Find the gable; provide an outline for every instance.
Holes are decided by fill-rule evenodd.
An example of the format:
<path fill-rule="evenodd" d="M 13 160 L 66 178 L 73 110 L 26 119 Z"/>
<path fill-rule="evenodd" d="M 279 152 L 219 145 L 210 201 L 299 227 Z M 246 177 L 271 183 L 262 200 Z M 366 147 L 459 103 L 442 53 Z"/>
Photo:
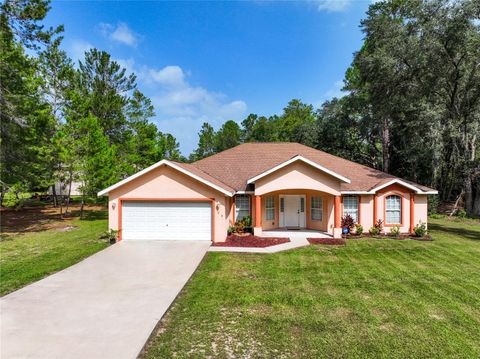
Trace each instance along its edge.
<path fill-rule="evenodd" d="M 218 196 L 218 191 L 170 167 L 164 165 L 150 171 L 109 192 L 110 201 L 120 197 L 139 198 L 173 198 L 177 199 L 182 198 L 212 198 Z"/>
<path fill-rule="evenodd" d="M 296 161 L 255 181 L 255 195 L 261 195 L 279 190 L 298 189 L 313 190 L 328 193 L 339 196 L 341 184 L 340 180 L 303 162 Z"/>

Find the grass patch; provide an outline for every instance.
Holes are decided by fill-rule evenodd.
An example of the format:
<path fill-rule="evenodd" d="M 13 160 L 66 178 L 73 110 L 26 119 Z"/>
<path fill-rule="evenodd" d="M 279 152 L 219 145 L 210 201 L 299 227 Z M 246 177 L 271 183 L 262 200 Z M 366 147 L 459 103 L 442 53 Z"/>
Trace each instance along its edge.
<path fill-rule="evenodd" d="M 477 337 L 480 323 L 480 222 L 460 222 L 433 218 L 429 223 L 434 242 L 400 241 L 389 239 L 364 239 L 348 240 L 346 246 L 336 247 L 319 245 L 270 255 L 221 253 L 210 252 L 164 319 L 157 333 L 147 347 L 145 358 L 186 357 L 271 357 L 280 358 L 303 357 L 355 358 L 458 357 L 480 357 L 480 342 Z"/>
<path fill-rule="evenodd" d="M 87 211 L 86 220 L 74 219 L 69 221 L 65 228 L 56 228 L 44 231 L 23 233 L 10 235 L 0 242 L 0 295 L 4 295 L 55 272 L 70 266 L 108 246 L 106 242 L 98 239 L 99 235 L 107 229 L 106 211 Z"/>

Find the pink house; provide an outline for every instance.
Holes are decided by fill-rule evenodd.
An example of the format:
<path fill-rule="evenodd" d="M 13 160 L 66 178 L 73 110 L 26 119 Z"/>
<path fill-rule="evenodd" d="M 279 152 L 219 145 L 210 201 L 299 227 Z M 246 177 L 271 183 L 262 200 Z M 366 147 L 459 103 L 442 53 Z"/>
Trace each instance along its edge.
<path fill-rule="evenodd" d="M 341 236 L 341 217 L 348 214 L 367 231 L 379 219 L 383 220 L 387 232 L 394 226 L 399 226 L 402 233 L 412 232 L 415 225 L 420 222 L 427 223 L 427 194 L 438 194 L 435 190 L 329 154 L 297 143 L 247 143 L 190 164 L 163 160 L 98 193 L 109 196 L 109 228 L 119 230 L 119 238 L 126 240 L 198 240 L 225 241 L 228 227 L 248 214 L 252 217 L 255 234 L 260 235 L 265 231 L 276 229 L 308 229 L 321 231 L 336 237 Z"/>

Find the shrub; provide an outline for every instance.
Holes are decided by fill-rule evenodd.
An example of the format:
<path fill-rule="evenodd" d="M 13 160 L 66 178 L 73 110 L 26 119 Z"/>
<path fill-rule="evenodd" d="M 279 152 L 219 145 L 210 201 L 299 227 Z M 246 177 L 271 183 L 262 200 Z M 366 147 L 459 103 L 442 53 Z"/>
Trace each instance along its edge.
<path fill-rule="evenodd" d="M 374 226 L 369 229 L 369 233 L 372 235 L 378 235 L 382 233 L 383 229 L 383 221 L 379 219 L 374 225 Z"/>
<path fill-rule="evenodd" d="M 230 235 L 234 233 L 235 231 L 235 226 L 229 226 L 227 230 L 227 234 Z"/>
<path fill-rule="evenodd" d="M 423 237 L 427 232 L 426 224 L 421 221 L 420 220 L 419 224 L 414 227 L 414 232 L 417 237 Z"/>
<path fill-rule="evenodd" d="M 341 224 L 342 228 L 346 228 L 345 227 L 350 229 L 354 227 L 355 223 L 353 219 L 350 215 L 347 214 L 347 215 L 341 218 Z"/>
<path fill-rule="evenodd" d="M 110 229 L 102 233 L 99 238 L 103 240 L 105 240 L 112 244 L 116 242 L 118 237 L 118 232 L 119 231 Z"/>
<path fill-rule="evenodd" d="M 355 224 L 355 232 L 357 235 L 361 235 L 362 234 L 364 229 L 363 230 L 363 226 L 359 224 Z"/>
<path fill-rule="evenodd" d="M 241 220 L 236 222 L 234 228 L 235 226 L 235 233 L 244 233 L 245 229 L 245 225 L 243 220 Z"/>
<path fill-rule="evenodd" d="M 390 234 L 395 237 L 398 237 L 400 234 L 400 227 L 398 226 L 393 226 L 390 231 Z"/>
<path fill-rule="evenodd" d="M 455 214 L 456 217 L 462 218 L 466 218 L 467 216 L 467 214 L 465 210 L 463 209 L 458 209 Z"/>
<path fill-rule="evenodd" d="M 245 227 L 251 227 L 252 225 L 252 217 L 249 215 L 245 217 L 244 216 L 243 220 Z"/>
<path fill-rule="evenodd" d="M 436 214 L 438 213 L 438 207 L 440 203 L 439 200 L 439 196 L 437 195 L 428 195 L 427 200 L 428 200 L 428 204 L 427 206 L 429 215 Z"/>

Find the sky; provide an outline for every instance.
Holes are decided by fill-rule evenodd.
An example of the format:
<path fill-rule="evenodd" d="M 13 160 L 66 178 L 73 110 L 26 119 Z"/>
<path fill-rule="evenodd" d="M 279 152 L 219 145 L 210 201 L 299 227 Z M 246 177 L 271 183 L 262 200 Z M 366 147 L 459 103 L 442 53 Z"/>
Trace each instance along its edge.
<path fill-rule="evenodd" d="M 280 113 L 291 99 L 299 99 L 318 108 L 325 100 L 341 95 L 342 80 L 355 52 L 361 47 L 363 36 L 358 26 L 372 0 L 319 0 L 300 2 L 247 1 L 203 2 L 117 1 L 53 1 L 45 23 L 51 25 L 63 24 L 65 28 L 63 48 L 77 62 L 83 58 L 83 52 L 93 47 L 109 52 L 114 60 L 137 75 L 138 89 L 151 99 L 155 107 L 156 116 L 152 119 L 161 131 L 173 134 L 179 142 L 182 153 L 187 156 L 197 147 L 199 130 L 203 122 L 209 122 L 216 130 L 227 120 L 234 120 L 239 123 L 250 113 L 268 116 Z"/>

